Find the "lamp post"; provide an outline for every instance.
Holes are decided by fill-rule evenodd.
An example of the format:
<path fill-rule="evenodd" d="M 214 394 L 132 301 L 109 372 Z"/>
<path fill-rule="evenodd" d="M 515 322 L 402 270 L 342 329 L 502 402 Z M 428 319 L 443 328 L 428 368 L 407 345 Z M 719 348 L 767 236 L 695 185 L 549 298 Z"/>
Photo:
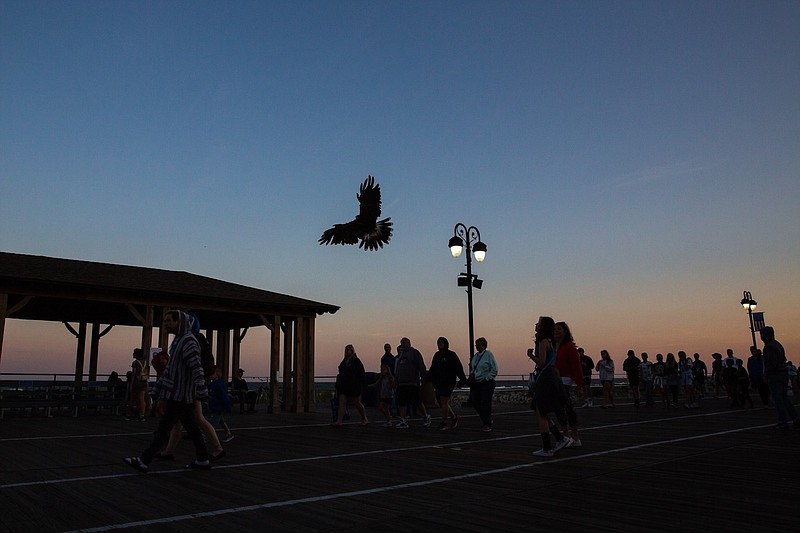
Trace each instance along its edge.
<path fill-rule="evenodd" d="M 752 337 L 752 346 L 757 347 L 756 342 L 755 330 L 753 318 L 753 311 L 757 308 L 757 303 L 752 297 L 751 293 L 748 291 L 743 291 L 743 299 L 741 300 L 741 304 L 745 310 L 747 310 L 749 318 L 750 329 Z"/>
<path fill-rule="evenodd" d="M 473 252 L 476 262 L 483 262 L 488 247 L 481 241 L 479 230 L 473 226 L 467 228 L 464 224 L 459 222 L 454 226 L 454 236 L 448 241 L 452 256 L 456 258 L 460 257 L 464 248 L 466 248 L 466 273 L 459 274 L 458 281 L 458 286 L 466 286 L 468 299 L 469 349 L 467 353 L 471 363 L 474 346 L 473 302 L 472 293 L 473 287 L 478 289 L 482 287 L 483 280 L 472 274 L 472 258 Z"/>

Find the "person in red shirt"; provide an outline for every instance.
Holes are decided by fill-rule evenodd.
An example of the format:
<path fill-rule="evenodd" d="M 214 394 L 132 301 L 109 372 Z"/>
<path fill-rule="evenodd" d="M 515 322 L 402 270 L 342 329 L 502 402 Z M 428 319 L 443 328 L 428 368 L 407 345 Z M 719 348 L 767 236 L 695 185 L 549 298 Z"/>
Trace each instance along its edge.
<path fill-rule="evenodd" d="M 569 435 L 573 440 L 572 447 L 578 447 L 582 446 L 578 430 L 578 421 L 571 394 L 573 388 L 583 383 L 583 376 L 579 352 L 573 338 L 569 327 L 564 321 L 555 323 L 554 338 L 554 343 L 557 349 L 555 365 L 564 386 L 565 406 L 567 417 Z"/>

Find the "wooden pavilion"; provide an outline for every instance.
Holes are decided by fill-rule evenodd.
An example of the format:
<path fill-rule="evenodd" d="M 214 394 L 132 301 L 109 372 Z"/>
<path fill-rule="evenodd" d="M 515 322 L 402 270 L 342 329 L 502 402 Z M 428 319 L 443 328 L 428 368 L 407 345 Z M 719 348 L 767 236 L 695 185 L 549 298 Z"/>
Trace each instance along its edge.
<path fill-rule="evenodd" d="M 197 315 L 209 341 L 216 344 L 215 355 L 226 380 L 239 364 L 241 342 L 249 328 L 265 326 L 270 332 L 270 345 L 263 350 L 269 359 L 271 405 L 279 405 L 278 373 L 281 366 L 281 346 L 283 350 L 283 392 L 284 410 L 307 412 L 314 410 L 314 343 L 316 315 L 337 312 L 337 306 L 244 286 L 185 272 L 0 252 L 0 362 L 2 358 L 4 326 L 7 318 L 62 322 L 77 339 L 75 381 L 82 381 L 87 341 L 89 345 L 89 380 L 96 380 L 100 339 L 116 325 L 142 327 L 141 348 L 148 354 L 153 344 L 153 328 L 159 329 L 157 346 L 167 347 L 167 334 L 160 327 L 163 311 L 174 308 L 192 311 Z"/>

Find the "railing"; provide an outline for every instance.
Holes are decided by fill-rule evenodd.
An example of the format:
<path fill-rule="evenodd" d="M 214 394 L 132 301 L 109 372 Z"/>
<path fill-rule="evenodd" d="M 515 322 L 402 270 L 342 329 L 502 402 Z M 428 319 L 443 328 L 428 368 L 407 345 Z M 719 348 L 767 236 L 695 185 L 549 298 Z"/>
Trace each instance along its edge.
<path fill-rule="evenodd" d="M 35 414 L 41 411 L 49 418 L 55 411 L 66 410 L 73 416 L 77 416 L 80 410 L 94 409 L 96 411 L 107 409 L 116 414 L 126 404 L 126 392 L 124 384 L 105 381 L 71 381 L 20 379 L 2 379 L 0 383 L 0 420 L 9 409 Z"/>

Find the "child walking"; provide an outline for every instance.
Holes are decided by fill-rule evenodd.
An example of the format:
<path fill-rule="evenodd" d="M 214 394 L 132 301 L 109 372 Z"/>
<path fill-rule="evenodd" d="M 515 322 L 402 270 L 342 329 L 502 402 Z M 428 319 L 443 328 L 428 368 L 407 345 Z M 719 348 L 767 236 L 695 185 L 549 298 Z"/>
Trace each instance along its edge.
<path fill-rule="evenodd" d="M 392 427 L 391 419 L 392 417 L 391 410 L 391 406 L 393 395 L 394 383 L 394 379 L 388 365 L 382 363 L 380 377 L 369 387 L 374 387 L 378 389 L 379 403 L 378 409 L 384 416 L 386 420 L 382 427 Z"/>
<path fill-rule="evenodd" d="M 209 422 L 214 426 L 218 424 L 223 428 L 225 434 L 221 441 L 228 444 L 234 437 L 224 418 L 224 413 L 232 411 L 232 400 L 228 395 L 225 381 L 221 377 L 221 368 L 214 366 L 212 374 L 208 389 L 209 393 L 209 412 L 210 410 Z"/>

